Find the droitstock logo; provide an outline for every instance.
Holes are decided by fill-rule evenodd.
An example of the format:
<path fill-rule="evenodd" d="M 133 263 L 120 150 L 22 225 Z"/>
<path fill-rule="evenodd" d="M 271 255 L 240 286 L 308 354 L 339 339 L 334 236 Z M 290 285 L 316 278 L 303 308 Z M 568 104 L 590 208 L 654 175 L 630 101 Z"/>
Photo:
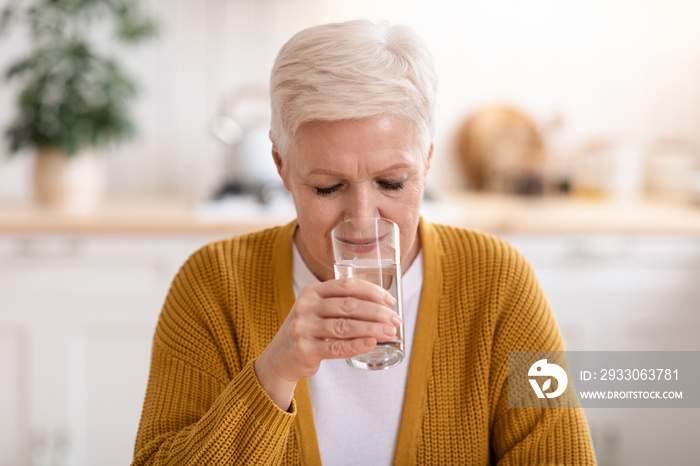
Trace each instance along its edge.
<path fill-rule="evenodd" d="M 547 363 L 547 359 L 540 359 L 531 366 L 528 372 L 528 377 L 548 377 L 540 388 L 538 379 L 528 378 L 529 381 L 538 398 L 555 398 L 561 395 L 565 391 L 568 384 L 568 377 L 565 371 L 558 365 L 551 363 Z M 557 389 L 551 393 L 546 393 L 551 386 L 553 378 L 557 380 Z"/>
<path fill-rule="evenodd" d="M 700 351 L 508 351 L 508 408 L 518 408 L 700 408 Z"/>

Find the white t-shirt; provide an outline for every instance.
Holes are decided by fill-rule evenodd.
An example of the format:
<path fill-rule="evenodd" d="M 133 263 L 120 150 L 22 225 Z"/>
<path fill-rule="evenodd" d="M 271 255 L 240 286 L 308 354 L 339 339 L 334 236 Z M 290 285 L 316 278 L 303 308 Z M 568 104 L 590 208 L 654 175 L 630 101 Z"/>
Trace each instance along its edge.
<path fill-rule="evenodd" d="M 405 349 L 407 357 L 400 364 L 389 369 L 380 371 L 365 371 L 352 368 L 342 359 L 323 361 L 316 375 L 307 379 L 321 458 L 324 466 L 343 465 L 392 465 L 393 461 L 401 415 L 423 279 L 422 250 L 403 276 Z M 305 286 L 319 281 L 308 268 L 294 244 L 293 249 L 293 280 L 295 296 Z"/>

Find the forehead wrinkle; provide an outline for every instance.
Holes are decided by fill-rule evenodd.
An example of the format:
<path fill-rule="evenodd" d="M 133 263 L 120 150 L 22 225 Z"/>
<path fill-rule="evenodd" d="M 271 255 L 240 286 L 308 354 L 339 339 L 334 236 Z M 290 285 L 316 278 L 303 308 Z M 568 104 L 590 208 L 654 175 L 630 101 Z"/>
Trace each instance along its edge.
<path fill-rule="evenodd" d="M 404 169 L 408 169 L 413 168 L 414 164 L 409 163 L 405 161 L 395 163 L 387 167 L 378 169 L 374 172 L 377 174 L 383 174 L 395 170 Z M 338 171 L 333 169 L 319 168 L 315 168 L 308 173 L 311 175 L 317 174 L 335 176 L 342 176 L 343 174 Z M 361 165 L 358 159 L 358 166 L 355 172 L 359 174 Z"/>
<path fill-rule="evenodd" d="M 363 121 L 310 122 L 301 127 L 289 153 L 288 165 L 296 166 L 297 173 L 303 176 L 320 175 L 337 176 L 345 178 L 377 176 L 395 169 L 409 169 L 420 166 L 422 157 L 416 157 L 417 151 L 412 139 L 406 137 L 406 132 L 402 121 L 392 117 L 384 117 L 367 121 L 374 124 L 374 128 L 367 128 Z M 351 133 L 349 138 L 347 133 L 356 129 L 355 124 L 361 124 L 357 137 L 370 138 L 365 141 L 357 141 Z"/>

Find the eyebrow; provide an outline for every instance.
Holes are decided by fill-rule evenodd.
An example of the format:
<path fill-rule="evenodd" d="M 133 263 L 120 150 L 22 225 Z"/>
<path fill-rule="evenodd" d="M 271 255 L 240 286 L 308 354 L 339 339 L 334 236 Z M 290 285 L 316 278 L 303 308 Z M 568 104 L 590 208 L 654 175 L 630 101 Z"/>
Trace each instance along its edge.
<path fill-rule="evenodd" d="M 413 165 L 407 162 L 399 162 L 379 171 L 379 175 L 396 169 L 409 168 Z M 309 174 L 324 174 L 334 176 L 338 176 L 342 175 L 342 174 L 330 169 L 325 169 L 319 168 L 311 171 Z"/>

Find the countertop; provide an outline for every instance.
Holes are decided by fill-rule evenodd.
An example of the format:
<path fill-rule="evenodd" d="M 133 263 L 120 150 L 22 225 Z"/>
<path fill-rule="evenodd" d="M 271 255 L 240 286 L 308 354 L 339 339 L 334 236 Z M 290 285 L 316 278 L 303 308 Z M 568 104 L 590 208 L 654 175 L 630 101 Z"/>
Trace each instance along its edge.
<path fill-rule="evenodd" d="M 602 234 L 683 234 L 700 235 L 700 205 L 647 200 L 623 202 L 561 198 L 535 198 L 457 193 L 445 197 L 440 201 L 426 201 L 421 212 L 427 220 L 498 233 L 562 234 L 567 233 Z M 288 201 L 268 207 L 261 207 L 247 199 L 231 199 L 216 203 L 196 204 L 174 197 L 122 197 L 107 199 L 94 214 L 75 216 L 42 211 L 28 203 L 0 201 L 0 235 L 61 234 L 202 234 L 251 231 L 288 222 L 295 217 L 293 207 Z"/>

